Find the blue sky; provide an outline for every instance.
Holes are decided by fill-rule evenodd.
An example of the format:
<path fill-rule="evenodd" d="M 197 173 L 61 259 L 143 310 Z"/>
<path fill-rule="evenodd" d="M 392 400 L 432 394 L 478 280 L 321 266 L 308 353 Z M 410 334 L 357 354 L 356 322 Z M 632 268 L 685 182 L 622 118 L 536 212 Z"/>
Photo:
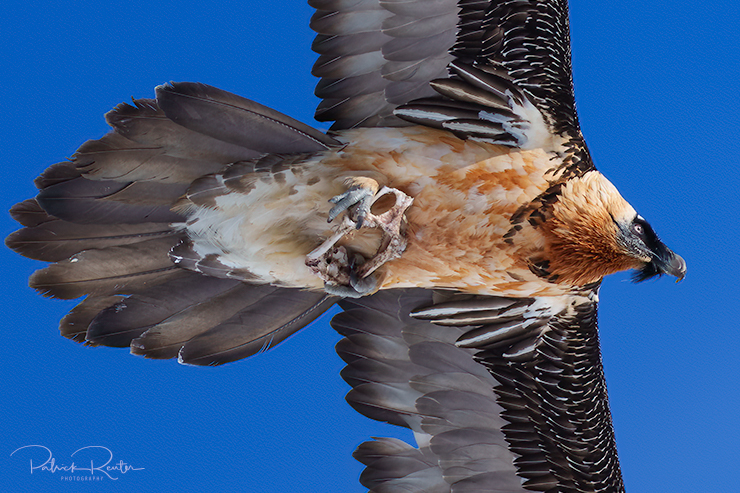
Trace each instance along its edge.
<path fill-rule="evenodd" d="M 669 278 L 633 285 L 625 274 L 610 277 L 602 288 L 600 322 L 604 361 L 623 472 L 629 492 L 734 491 L 740 463 L 740 351 L 738 347 L 738 263 L 740 116 L 737 103 L 740 92 L 740 8 L 734 0 L 717 0 L 707 7 L 694 2 L 657 0 L 599 2 L 572 0 L 571 8 L 576 96 L 583 130 L 598 168 L 609 177 L 670 246 L 688 261 L 688 278 L 676 285 Z M 1 248 L 4 358 L 0 370 L 0 482 L 4 491 L 149 491 L 230 489 L 253 492 L 362 492 L 357 479 L 362 467 L 349 456 L 355 447 L 370 436 L 406 436 L 402 431 L 362 418 L 343 401 L 348 388 L 338 375 L 343 365 L 332 348 L 339 338 L 323 319 L 266 354 L 219 368 L 193 368 L 130 356 L 126 350 L 82 347 L 59 336 L 56 323 L 74 303 L 43 299 L 27 287 L 27 276 L 42 265 Z M 71 155 L 81 143 L 108 131 L 102 115 L 120 101 L 152 96 L 154 86 L 170 80 L 204 82 L 246 96 L 310 124 L 317 100 L 313 95 L 310 8 L 300 0 L 276 2 L 109 1 L 104 3 L 5 0 L 0 8 L 0 127 L 3 210 L 35 193 L 32 181 L 47 166 Z M 85 446 L 106 447 L 119 460 L 139 469 L 94 483 L 66 483 L 56 474 L 28 471 L 29 449 L 10 457 L 15 448 L 39 444 L 51 450 L 58 465 L 71 463 L 70 454 Z M 6 214 L 0 218 L 3 237 L 17 227 Z M 80 451 L 78 457 L 104 450 Z"/>

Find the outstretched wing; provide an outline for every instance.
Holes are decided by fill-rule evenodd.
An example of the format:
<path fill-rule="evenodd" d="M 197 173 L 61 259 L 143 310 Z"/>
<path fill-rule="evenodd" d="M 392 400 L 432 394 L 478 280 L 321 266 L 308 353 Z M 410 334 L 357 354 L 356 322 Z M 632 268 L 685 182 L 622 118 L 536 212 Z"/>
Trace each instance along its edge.
<path fill-rule="evenodd" d="M 346 398 L 354 408 L 368 417 L 413 429 L 419 448 L 392 439 L 380 439 L 362 444 L 354 455 L 367 466 L 361 480 L 373 492 L 418 491 L 453 492 L 548 492 L 623 491 L 600 356 L 597 328 L 595 294 L 562 299 L 513 299 L 462 295 L 420 290 L 390 290 L 365 298 L 339 302 L 346 311 L 334 317 L 332 324 L 345 337 L 336 348 L 347 364 L 342 376 L 353 388 Z"/>
<path fill-rule="evenodd" d="M 481 105 L 511 111 L 506 91 L 519 100 L 523 95 L 540 110 L 554 134 L 579 135 L 572 84 L 567 0 L 363 0 L 350 2 L 343 0 L 309 0 L 317 10 L 310 25 L 318 34 L 312 47 L 320 56 L 314 67 L 314 75 L 321 77 L 315 94 L 323 99 L 316 112 L 317 121 L 335 121 L 333 129 L 367 126 L 405 125 L 409 115 L 393 112 L 399 107 L 416 101 L 412 107 L 429 113 L 427 121 L 443 118 L 475 121 Z M 436 112 L 431 110 L 427 97 L 436 99 Z"/>

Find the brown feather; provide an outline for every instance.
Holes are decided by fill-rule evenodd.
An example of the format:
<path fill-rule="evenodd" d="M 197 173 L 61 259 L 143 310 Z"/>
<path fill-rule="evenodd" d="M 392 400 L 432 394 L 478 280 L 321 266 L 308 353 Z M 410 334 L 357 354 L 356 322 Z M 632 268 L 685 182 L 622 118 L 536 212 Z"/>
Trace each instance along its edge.
<path fill-rule="evenodd" d="M 631 221 L 637 213 L 621 196 L 614 186 L 597 171 L 592 171 L 580 178 L 576 178 L 567 182 L 553 208 L 553 217 L 542 224 L 542 229 L 548 240 L 548 246 L 542 259 L 548 262 L 547 270 L 550 275 L 557 276 L 559 281 L 581 286 L 601 280 L 604 276 L 620 271 L 639 267 L 645 260 L 635 259 L 618 240 L 618 228 L 616 221 Z"/>

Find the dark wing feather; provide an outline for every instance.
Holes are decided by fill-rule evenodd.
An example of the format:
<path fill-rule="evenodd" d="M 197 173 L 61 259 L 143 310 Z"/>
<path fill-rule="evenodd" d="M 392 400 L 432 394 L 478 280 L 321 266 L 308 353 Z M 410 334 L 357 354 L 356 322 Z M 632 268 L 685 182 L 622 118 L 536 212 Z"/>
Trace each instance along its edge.
<path fill-rule="evenodd" d="M 339 302 L 347 311 L 335 317 L 331 324 L 345 337 L 336 348 L 347 364 L 342 376 L 353 388 L 346 399 L 358 411 L 370 417 L 413 429 L 422 441 L 418 453 L 394 443 L 370 442 L 360 447 L 355 455 L 370 468 L 365 485 L 373 491 L 558 491 L 567 492 L 623 490 L 599 352 L 595 300 L 589 293 L 565 299 L 558 308 L 543 299 L 513 299 L 394 289 L 356 300 Z M 391 458 L 399 454 L 405 458 L 400 467 L 389 466 Z"/>
<path fill-rule="evenodd" d="M 493 0 L 489 1 L 461 0 L 460 5 L 460 29 L 457 42 L 452 52 L 456 59 L 464 63 L 504 68 L 508 76 L 531 97 L 540 110 L 545 114 L 556 133 L 564 133 L 578 128 L 572 81 L 568 1 L 564 0 Z"/>
<path fill-rule="evenodd" d="M 578 137 L 579 129 L 572 87 L 568 9 L 566 0 L 434 0 L 368 0 L 353 2 L 338 0 L 313 0 L 310 4 L 318 9 L 310 25 L 318 34 L 312 48 L 320 55 L 314 67 L 314 74 L 322 78 L 315 93 L 324 100 L 317 109 L 316 118 L 321 121 L 334 121 L 333 130 L 361 126 L 393 126 L 403 124 L 398 117 L 413 123 L 428 124 L 440 116 L 427 105 L 422 111 L 417 100 L 434 96 L 438 107 L 451 101 L 468 102 L 464 95 L 487 90 L 465 74 L 475 70 L 500 88 L 509 88 L 514 99 L 526 98 L 537 107 L 554 133 Z M 497 102 L 494 106 L 479 105 L 476 110 L 497 113 L 497 106 L 506 114 L 516 103 L 502 99 L 495 89 L 492 93 Z M 522 141 L 499 136 L 487 139 L 505 145 L 521 145 Z M 481 137 L 457 124 L 456 133 L 462 136 Z M 460 86 L 457 96 L 445 90 L 452 80 Z M 499 127 L 494 134 L 509 133 Z"/>
<path fill-rule="evenodd" d="M 422 451 L 400 440 L 392 438 L 375 438 L 374 440 L 362 443 L 352 455 L 366 467 L 360 477 L 360 482 L 372 492 L 403 493 L 418 491 L 419 486 L 423 486 L 425 493 L 450 493 L 449 484 L 444 479 L 435 459 L 425 456 Z"/>
<path fill-rule="evenodd" d="M 416 0 L 392 1 L 365 0 L 353 2 L 342 0 L 310 0 L 309 4 L 317 9 L 310 26 L 318 33 L 312 48 L 320 55 L 313 69 L 313 74 L 322 78 L 316 90 L 316 95 L 323 99 L 316 112 L 316 119 L 320 121 L 335 121 L 331 129 L 340 129 L 361 126 L 396 126 L 406 124 L 392 114 L 396 106 L 415 99 L 434 95 L 428 83 L 432 79 L 446 76 L 446 66 L 454 57 L 448 52 L 455 42 L 456 14 L 457 6 L 454 0 L 426 2 Z"/>
<path fill-rule="evenodd" d="M 355 300 L 344 300 L 339 303 L 346 311 L 332 318 L 332 326 L 344 336 L 337 346 L 337 351 L 347 364 L 341 375 L 353 387 L 346 400 L 358 411 L 369 417 L 412 429 L 421 443 L 419 449 L 382 438 L 362 444 L 354 456 L 368 467 L 360 479 L 373 492 L 441 492 L 462 491 L 525 492 L 513 464 L 515 456 L 510 452 L 501 428 L 503 420 L 496 415 L 502 410 L 492 390 L 496 380 L 473 359 L 474 350 L 455 348 L 453 341 L 464 333 L 464 329 L 438 326 L 407 316 L 415 308 L 433 303 L 432 292 L 423 290 L 391 290 Z M 491 476 L 495 476 L 495 482 L 480 483 Z"/>

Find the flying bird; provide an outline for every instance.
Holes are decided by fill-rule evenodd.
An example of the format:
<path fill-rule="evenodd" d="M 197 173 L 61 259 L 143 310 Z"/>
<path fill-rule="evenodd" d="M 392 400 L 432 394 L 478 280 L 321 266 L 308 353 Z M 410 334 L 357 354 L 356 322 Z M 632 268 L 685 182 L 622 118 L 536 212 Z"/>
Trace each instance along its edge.
<path fill-rule="evenodd" d="M 341 375 L 352 388 L 346 400 L 365 416 L 412 429 L 417 445 L 383 437 L 361 444 L 354 456 L 366 466 L 360 482 L 372 492 L 624 492 L 601 363 L 597 324 L 598 290 L 604 276 L 633 268 L 637 282 L 665 274 L 683 279 L 686 262 L 661 242 L 649 224 L 595 167 L 580 130 L 573 94 L 567 1 L 559 0 L 309 0 L 317 10 L 310 23 L 316 33 L 317 121 L 334 122 L 327 134 L 255 102 L 200 83 L 169 83 L 155 88 L 156 97 L 119 105 L 105 116 L 113 131 L 83 144 L 70 160 L 50 166 L 36 181 L 38 196 L 15 205 L 10 212 L 24 228 L 7 237 L 7 246 L 28 257 L 52 263 L 32 275 L 30 285 L 48 297 L 83 300 L 60 322 L 61 335 L 85 344 L 128 348 L 134 354 L 193 365 L 220 365 L 272 348 L 337 303 L 344 309 L 331 322 L 343 337 L 336 349 L 347 365 Z"/>

